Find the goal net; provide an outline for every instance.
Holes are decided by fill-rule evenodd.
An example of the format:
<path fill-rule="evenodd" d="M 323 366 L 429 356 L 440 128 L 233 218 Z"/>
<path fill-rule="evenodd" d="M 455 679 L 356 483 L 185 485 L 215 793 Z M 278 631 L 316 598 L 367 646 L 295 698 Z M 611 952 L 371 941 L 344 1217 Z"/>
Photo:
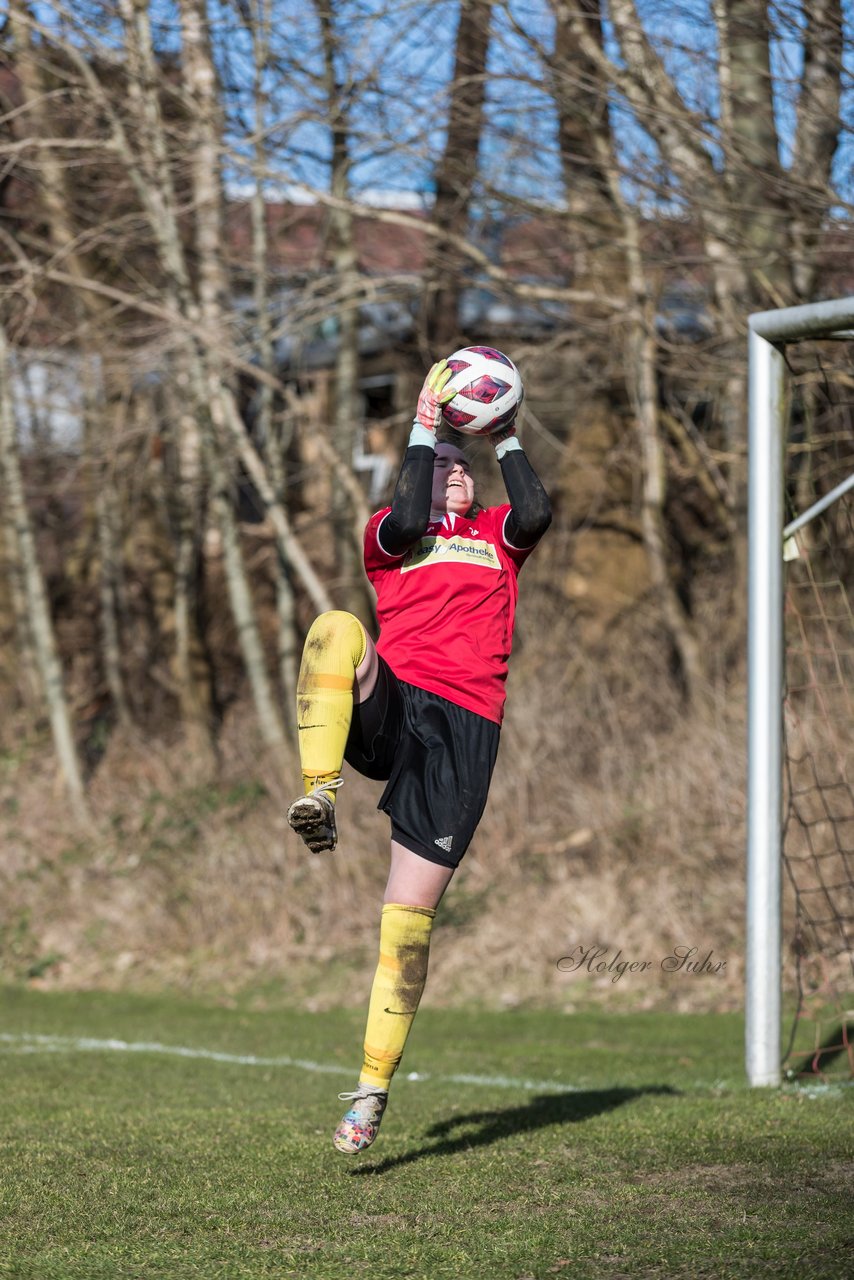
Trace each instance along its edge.
<path fill-rule="evenodd" d="M 854 1074 L 854 714 L 854 308 L 854 297 L 836 301 L 758 314 L 750 317 L 750 411 L 748 840 L 746 982 L 746 1068 L 751 1085 L 774 1085 L 786 1076 Z"/>
<path fill-rule="evenodd" d="M 783 1068 L 789 1077 L 844 1072 L 854 1075 L 854 714 L 854 359 L 854 341 L 790 343 L 786 350 L 790 392 L 784 474 L 784 730 L 783 855 L 784 986 L 794 987 L 796 1009 L 784 1043 Z"/>

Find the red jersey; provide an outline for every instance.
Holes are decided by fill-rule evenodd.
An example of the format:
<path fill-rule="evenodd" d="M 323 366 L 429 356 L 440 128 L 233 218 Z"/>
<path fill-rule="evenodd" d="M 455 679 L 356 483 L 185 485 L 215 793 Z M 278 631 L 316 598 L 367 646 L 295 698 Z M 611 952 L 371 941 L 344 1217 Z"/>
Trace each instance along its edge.
<path fill-rule="evenodd" d="M 441 696 L 500 725 L 503 718 L 507 664 L 511 650 L 518 588 L 517 575 L 533 548 L 516 549 L 505 539 L 504 525 L 512 507 L 506 504 L 481 511 L 474 519 L 451 514 L 429 524 L 423 537 L 401 556 L 391 556 L 381 546 L 381 522 L 390 511 L 388 507 L 372 516 L 366 528 L 364 553 L 366 572 L 376 592 L 380 634 L 376 649 L 401 680 Z"/>

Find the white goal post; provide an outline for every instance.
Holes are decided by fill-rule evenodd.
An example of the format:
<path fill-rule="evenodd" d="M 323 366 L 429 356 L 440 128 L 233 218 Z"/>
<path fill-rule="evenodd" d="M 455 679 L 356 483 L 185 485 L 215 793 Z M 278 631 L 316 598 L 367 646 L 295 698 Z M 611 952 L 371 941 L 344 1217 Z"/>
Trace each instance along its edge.
<path fill-rule="evenodd" d="M 772 1086 L 781 1083 L 782 954 L 781 937 L 782 875 L 783 607 L 783 535 L 791 536 L 795 525 L 784 531 L 784 452 L 785 448 L 784 345 L 789 341 L 835 335 L 854 329 L 854 296 L 838 300 L 758 313 L 749 316 L 748 534 L 749 538 L 748 667 L 748 778 L 746 998 L 746 1072 L 751 1086 Z M 822 508 L 854 483 L 853 476 L 819 504 Z M 818 511 L 814 508 L 794 523 L 800 525 Z"/>

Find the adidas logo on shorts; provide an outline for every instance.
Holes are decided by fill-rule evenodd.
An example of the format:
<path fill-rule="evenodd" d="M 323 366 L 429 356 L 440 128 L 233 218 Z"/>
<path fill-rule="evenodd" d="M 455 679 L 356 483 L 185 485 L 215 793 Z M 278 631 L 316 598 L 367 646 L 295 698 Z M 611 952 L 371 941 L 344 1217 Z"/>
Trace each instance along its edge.
<path fill-rule="evenodd" d="M 446 837 L 436 838 L 433 843 L 444 850 L 446 852 L 450 853 L 452 849 L 453 838 L 451 835 Z"/>

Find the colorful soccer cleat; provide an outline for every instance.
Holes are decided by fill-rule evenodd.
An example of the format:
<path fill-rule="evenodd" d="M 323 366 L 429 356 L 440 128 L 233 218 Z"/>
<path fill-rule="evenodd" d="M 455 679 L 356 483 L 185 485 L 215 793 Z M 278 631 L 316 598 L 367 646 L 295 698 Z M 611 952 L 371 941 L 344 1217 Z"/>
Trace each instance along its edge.
<path fill-rule="evenodd" d="M 371 1085 L 360 1085 L 355 1091 L 338 1095 L 340 1100 L 350 1101 L 352 1104 L 341 1120 L 333 1136 L 333 1144 L 340 1153 L 355 1154 L 369 1147 L 375 1141 L 388 1099 L 388 1091 Z"/>

